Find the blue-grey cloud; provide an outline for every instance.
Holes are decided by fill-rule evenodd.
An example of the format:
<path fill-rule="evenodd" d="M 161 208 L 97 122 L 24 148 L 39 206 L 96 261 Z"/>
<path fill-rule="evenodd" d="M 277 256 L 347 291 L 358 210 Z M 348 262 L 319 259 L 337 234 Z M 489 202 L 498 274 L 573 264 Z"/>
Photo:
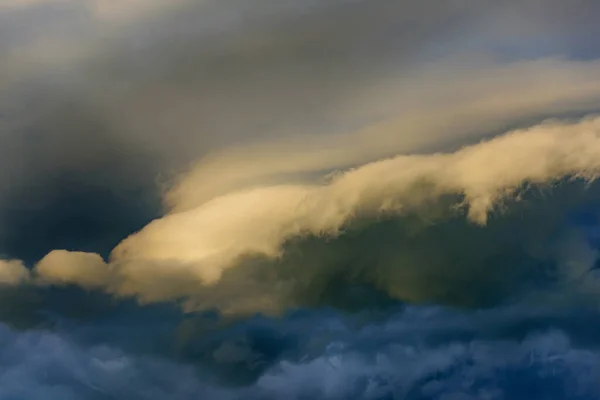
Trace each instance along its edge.
<path fill-rule="evenodd" d="M 6 372 L 2 374 L 2 398 L 139 398 L 170 398 L 183 399 L 206 396 L 216 399 L 274 399 L 281 398 L 358 399 L 405 398 L 414 399 L 475 398 L 520 399 L 549 396 L 562 399 L 591 399 L 598 396 L 597 380 L 600 373 L 597 351 L 572 338 L 569 330 L 580 330 L 581 320 L 589 321 L 598 317 L 597 313 L 587 314 L 526 311 L 522 308 L 493 310 L 469 315 L 433 308 L 411 308 L 397 311 L 383 321 L 367 320 L 362 322 L 326 312 L 311 312 L 291 315 L 282 320 L 255 319 L 227 327 L 218 332 L 207 332 L 186 350 L 197 356 L 195 366 L 190 358 L 173 362 L 160 357 L 128 352 L 107 344 L 81 343 L 74 334 L 37 331 L 19 333 L 2 327 L 0 332 L 4 348 L 0 362 Z M 519 333 L 518 325 L 536 318 L 538 323 Z"/>

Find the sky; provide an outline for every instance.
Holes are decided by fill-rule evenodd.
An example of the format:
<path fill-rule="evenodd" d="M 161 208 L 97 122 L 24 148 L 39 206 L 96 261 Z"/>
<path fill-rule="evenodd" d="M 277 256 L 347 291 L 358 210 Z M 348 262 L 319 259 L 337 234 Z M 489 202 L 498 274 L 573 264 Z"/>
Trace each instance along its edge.
<path fill-rule="evenodd" d="M 593 0 L 418 0 L 0 0 L 0 400 L 45 399 L 312 399 L 341 400 L 600 399 L 600 207 L 600 26 L 600 3 Z"/>

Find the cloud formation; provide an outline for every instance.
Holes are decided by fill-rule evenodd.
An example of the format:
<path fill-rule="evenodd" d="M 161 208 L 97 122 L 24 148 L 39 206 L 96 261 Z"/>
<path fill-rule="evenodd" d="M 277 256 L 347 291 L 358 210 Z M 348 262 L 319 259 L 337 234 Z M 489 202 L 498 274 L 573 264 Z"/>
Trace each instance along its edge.
<path fill-rule="evenodd" d="M 19 260 L 0 260 L 0 284 L 7 285 L 12 285 L 21 283 L 27 281 L 29 277 L 29 272 L 22 262 Z"/>
<path fill-rule="evenodd" d="M 358 399 L 597 398 L 598 372 L 599 240 L 600 79 L 599 2 L 591 1 L 369 0 L 236 0 L 220 1 L 0 0 L 0 348 L 0 398 L 71 398 Z"/>
<path fill-rule="evenodd" d="M 507 2 L 502 4 L 449 2 L 434 7 L 407 1 L 282 1 L 262 0 L 221 2 L 183 1 L 126 18 L 127 23 L 96 17 L 93 9 L 113 3 L 101 0 L 86 2 L 48 0 L 19 7 L 4 7 L 0 13 L 0 50 L 5 55 L 0 77 L 0 153 L 3 167 L 0 173 L 0 213 L 6 221 L 0 231 L 3 254 L 33 263 L 55 247 L 106 254 L 120 239 L 160 215 L 155 177 L 186 169 L 191 162 L 196 164 L 190 173 L 179 174 L 165 201 L 168 209 L 187 210 L 230 191 L 265 184 L 297 184 L 327 171 L 345 169 L 395 155 L 453 148 L 508 129 L 555 116 L 570 117 L 595 110 L 600 96 L 597 51 L 585 32 L 594 32 L 595 3 L 569 9 L 569 4 L 555 0 L 541 7 L 535 2 Z M 553 41 L 543 52 L 506 54 L 518 45 L 538 45 L 543 32 L 553 32 L 564 40 Z M 590 43 L 585 56 L 570 53 L 574 43 Z M 76 220 L 98 234 L 92 239 Z M 128 9 L 129 1 L 113 7 Z M 472 37 L 482 38 L 482 43 L 472 43 Z"/>
<path fill-rule="evenodd" d="M 76 252 L 70 252 L 63 250 L 54 250 L 47 255 L 37 263 L 35 271 L 40 278 L 46 282 L 60 285 L 63 284 L 75 283 L 85 288 L 91 289 L 101 287 L 107 284 L 109 272 L 106 264 L 100 256 L 92 253 Z"/>
<path fill-rule="evenodd" d="M 437 65 L 381 82 L 375 87 L 365 91 L 348 110 L 365 110 L 374 105 L 393 116 L 353 132 L 335 135 L 310 135 L 299 138 L 277 140 L 215 152 L 200 160 L 166 195 L 167 205 L 177 211 L 185 210 L 235 189 L 272 182 L 286 182 L 322 171 L 341 169 L 400 154 L 420 153 L 443 150 L 495 133 L 513 124 L 536 119 L 579 112 L 594 108 L 600 96 L 600 76 L 596 75 L 598 61 L 579 62 L 557 59 L 532 60 L 503 64 L 483 59 L 471 65 L 469 60 L 450 60 Z"/>
<path fill-rule="evenodd" d="M 74 285 L 119 296 L 135 296 L 142 302 L 185 300 L 184 307 L 189 310 L 216 308 L 228 314 L 279 313 L 288 306 L 331 304 L 349 306 L 354 300 L 367 306 L 398 300 L 420 303 L 434 302 L 473 307 L 502 302 L 559 284 L 565 303 L 594 292 L 597 283 L 586 279 L 583 285 L 572 280 L 594 267 L 596 253 L 566 218 L 596 195 L 594 182 L 600 169 L 596 161 L 600 152 L 600 119 L 591 117 L 575 122 L 550 121 L 527 129 L 518 130 L 448 153 L 399 156 L 357 167 L 312 184 L 267 185 L 229 193 L 189 210 L 167 214 L 119 243 L 107 263 L 97 254 L 59 250 L 53 251 L 37 263 L 32 273 L 32 282 L 39 284 Z M 539 190 L 553 190 L 549 198 L 535 193 Z M 571 191 L 571 201 L 563 198 Z M 558 245 L 555 251 L 543 250 Z"/>
<path fill-rule="evenodd" d="M 65 331 L 51 333 L 37 330 L 21 333 L 0 326 L 0 342 L 5 350 L 0 358 L 0 364 L 7 372 L 0 376 L 0 397 L 99 399 L 127 397 L 157 399 L 167 396 L 184 399 L 206 396 L 216 400 L 237 399 L 319 398 L 324 399 L 379 399 L 393 396 L 411 399 L 447 399 L 449 395 L 461 398 L 523 399 L 553 395 L 568 399 L 596 398 L 599 394 L 596 383 L 600 373 L 597 350 L 583 348 L 567 329 L 577 327 L 559 319 L 539 323 L 538 328 L 519 332 L 519 321 L 529 320 L 537 314 L 521 315 L 515 310 L 498 310 L 472 315 L 431 308 L 414 308 L 400 311 L 390 320 L 357 324 L 343 317 L 316 312 L 286 318 L 278 322 L 271 320 L 255 320 L 220 330 L 218 335 L 205 335 L 203 340 L 190 344 L 190 348 L 210 369 L 197 368 L 185 361 L 176 362 L 160 357 L 131 353 L 103 344 L 84 344 Z M 219 380 L 205 371 L 223 372 Z M 505 335 L 489 335 L 491 326 Z M 566 330 L 546 327 L 557 323 Z M 576 323 L 575 315 L 570 314 L 571 324 Z"/>
<path fill-rule="evenodd" d="M 115 262 L 139 259 L 175 261 L 192 266 L 200 279 L 210 283 L 218 280 L 222 271 L 243 255 L 254 254 L 276 257 L 287 239 L 303 235 L 335 235 L 355 217 L 375 218 L 385 213 L 406 214 L 425 207 L 444 195 L 462 195 L 472 222 L 484 224 L 488 214 L 501 200 L 514 194 L 525 184 L 546 184 L 568 177 L 591 180 L 596 177 L 600 166 L 595 161 L 599 152 L 599 119 L 589 119 L 574 124 L 548 123 L 525 130 L 518 131 L 447 154 L 401 156 L 365 165 L 335 176 L 329 182 L 318 185 L 278 185 L 258 187 L 217 197 L 191 210 L 173 213 L 153 222 L 144 229 L 128 238 L 115 249 L 112 256 Z M 197 187 L 204 183 L 198 180 Z"/>

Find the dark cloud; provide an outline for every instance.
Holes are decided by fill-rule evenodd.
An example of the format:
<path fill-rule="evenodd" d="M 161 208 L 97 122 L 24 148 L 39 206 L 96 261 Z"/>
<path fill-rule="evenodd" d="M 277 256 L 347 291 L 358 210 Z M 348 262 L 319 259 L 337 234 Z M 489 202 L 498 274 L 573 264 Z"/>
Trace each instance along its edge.
<path fill-rule="evenodd" d="M 187 299 L 151 305 L 75 287 L 2 286 L 0 294 L 0 399 L 283 399 L 463 399 L 598 398 L 600 378 L 597 279 L 593 270 L 598 244 L 599 185 L 567 180 L 544 187 L 532 187 L 493 213 L 484 228 L 468 221 L 458 204 L 462 197 L 443 198 L 403 218 L 355 219 L 338 238 L 302 237 L 287 241 L 283 257 L 273 260 L 250 256 L 226 272 L 217 285 L 200 287 L 185 274 L 158 283 L 168 292 L 172 283 Z M 118 242 L 160 214 L 160 178 L 217 148 L 320 131 L 338 133 L 383 118 L 396 104 L 357 109 L 357 103 L 373 84 L 387 83 L 387 77 L 452 55 L 486 51 L 503 61 L 564 54 L 568 59 L 598 59 L 600 3 L 593 1 L 400 1 L 386 0 L 352 1 L 235 0 L 206 2 L 192 1 L 125 24 L 113 25 L 93 13 L 90 3 L 51 2 L 11 10 L 0 9 L 0 51 L 7 59 L 0 71 L 0 256 L 23 259 L 29 267 L 52 249 L 82 250 L 107 255 Z M 580 115 L 553 109 L 533 112 L 498 125 L 513 126 L 543 116 Z M 427 144 L 429 149 L 463 144 L 463 137 Z M 276 316 L 257 315 L 255 310 L 276 311 Z M 181 306 L 192 305 L 201 311 L 183 312 Z M 587 103 L 575 111 L 592 111 Z"/>
<path fill-rule="evenodd" d="M 31 72 L 19 84 L 1 93 L 0 180 L 1 254 L 21 258 L 31 263 L 53 248 L 96 251 L 106 254 L 117 241 L 142 226 L 159 212 L 156 178 L 159 173 L 184 167 L 187 163 L 217 147 L 292 134 L 328 130 L 347 130 L 347 126 L 361 125 L 377 115 L 357 115 L 350 103 L 387 71 L 421 62 L 424 54 L 446 40 L 456 37 L 458 51 L 462 36 L 481 28 L 480 22 L 492 17 L 512 21 L 526 33 L 553 29 L 566 39 L 579 41 L 584 26 L 593 26 L 584 16 L 595 15 L 595 3 L 570 6 L 563 2 L 493 5 L 488 2 L 451 2 L 436 4 L 384 0 L 368 1 L 332 1 L 323 2 L 190 2 L 108 32 L 102 31 L 102 21 L 95 19 L 90 7 L 67 2 L 47 2 L 0 13 L 4 49 L 35 53 L 37 40 L 45 40 L 43 48 L 53 55 L 51 64 L 42 63 L 32 72 L 18 62 L 8 77 L 18 77 L 24 69 Z M 491 36 L 508 39 L 514 28 L 503 27 Z M 567 8 L 582 19 L 565 18 Z M 553 53 L 558 53 L 564 44 L 557 41 Z M 73 52 L 83 54 L 72 59 L 64 54 Z M 523 22 L 521 8 L 531 17 Z"/>
<path fill-rule="evenodd" d="M 594 312 L 584 310 L 597 304 L 597 279 L 593 270 L 595 239 L 593 233 L 598 213 L 597 202 L 599 185 L 566 180 L 561 186 L 528 188 L 517 202 L 510 201 L 493 214 L 485 227 L 468 222 L 462 212 L 451 207 L 460 198 L 427 205 L 423 212 L 400 218 L 354 222 L 337 238 L 302 238 L 287 243 L 284 256 L 275 261 L 249 259 L 226 271 L 219 283 L 204 287 L 194 284 L 187 290 L 177 287 L 203 312 L 184 314 L 177 302 L 141 306 L 132 299 L 116 299 L 108 295 L 73 287 L 15 287 L 3 289 L 2 319 L 17 328 L 35 327 L 68 332 L 71 338 L 87 345 L 107 343 L 134 354 L 160 356 L 199 366 L 207 374 L 215 374 L 228 381 L 242 383 L 255 380 L 275 363 L 286 357 L 297 360 L 307 355 L 300 350 L 305 341 L 315 336 L 312 327 L 336 325 L 336 312 L 319 310 L 336 308 L 362 324 L 381 318 L 385 320 L 409 304 L 433 304 L 463 308 L 466 319 L 452 319 L 453 332 L 433 326 L 428 336 L 435 344 L 446 336 L 458 338 L 520 338 L 529 332 L 558 326 L 585 347 L 594 344 L 595 328 L 583 325 L 588 318 L 596 318 Z M 507 323 L 502 313 L 492 313 L 489 309 L 514 304 L 524 311 Z M 239 360 L 228 352 L 256 346 L 257 358 Z M 275 309 L 280 313 L 278 318 L 253 316 L 256 311 Z M 535 310 L 550 304 L 558 308 L 549 314 Z M 217 351 L 228 336 L 234 342 Z M 285 308 L 300 310 L 287 316 Z M 301 311 L 307 307 L 316 311 Z"/>
<path fill-rule="evenodd" d="M 577 321 L 598 319 L 597 313 L 549 312 L 521 309 L 499 309 L 470 315 L 437 308 L 411 308 L 397 311 L 383 321 L 359 321 L 356 316 L 349 318 L 321 311 L 291 314 L 282 320 L 254 319 L 225 327 L 218 332 L 206 332 L 187 348 L 187 354 L 195 354 L 197 361 L 211 366 L 210 371 L 225 374 L 217 381 L 189 364 L 192 359 L 175 363 L 161 358 L 125 352 L 109 345 L 81 344 L 71 334 L 34 331 L 19 333 L 2 328 L 0 339 L 4 344 L 0 364 L 9 372 L 2 375 L 2 396 L 37 398 L 123 398 L 193 398 L 200 395 L 216 399 L 274 399 L 278 398 L 361 399 L 403 398 L 414 399 L 444 399 L 451 395 L 461 398 L 538 398 L 585 399 L 598 397 L 596 384 L 600 370 L 597 351 L 580 347 L 577 340 L 571 340 L 569 329 L 581 331 Z M 524 320 L 531 321 L 538 317 L 538 322 L 519 334 L 497 335 L 504 329 L 514 330 Z M 594 324 L 587 324 L 591 333 Z M 249 381 L 243 376 L 254 376 Z"/>
<path fill-rule="evenodd" d="M 127 118 L 128 128 L 169 147 L 176 146 L 178 153 L 196 157 L 207 148 L 310 133 L 347 131 L 398 111 L 403 104 L 389 104 L 368 110 L 357 110 L 357 100 L 376 85 L 419 67 L 426 61 L 433 62 L 449 53 L 483 51 L 523 58 L 563 55 L 574 48 L 573 43 L 589 43 L 586 53 L 590 59 L 600 54 L 591 34 L 582 41 L 581 36 L 595 25 L 587 18 L 563 18 L 572 3 L 557 1 L 542 5 L 534 1 L 498 5 L 490 2 L 452 1 L 443 3 L 383 0 L 367 1 L 348 1 L 335 0 L 326 2 L 270 1 L 210 3 L 193 2 L 127 32 L 128 41 L 120 40 L 103 63 L 94 63 L 89 74 L 101 82 L 116 80 L 128 83 L 130 90 L 118 92 L 117 104 L 126 103 L 134 118 Z M 539 46 L 540 36 L 551 30 L 567 42 L 553 41 L 543 54 L 526 55 L 530 46 Z M 576 6 L 574 12 L 583 15 L 595 15 L 596 4 Z M 168 133 L 175 141 L 165 144 L 161 137 Z M 494 27 L 488 32 L 487 20 L 494 20 Z M 480 43 L 470 43 L 472 37 L 480 38 Z"/>
<path fill-rule="evenodd" d="M 106 346 L 80 347 L 69 340 L 53 334 L 34 331 L 22 334 L 16 334 L 3 328 L 1 339 L 5 350 L 0 358 L 4 371 L 0 377 L 1 383 L 0 398 L 63 399 L 108 399 L 121 398 L 156 399 L 174 396 L 181 399 L 211 393 L 195 381 L 193 373 L 186 367 L 175 366 L 167 362 L 140 358 L 131 358 L 119 351 Z"/>
<path fill-rule="evenodd" d="M 78 250 L 98 251 L 105 256 L 127 234 L 140 228 L 160 212 L 160 202 L 156 187 L 158 172 L 152 165 L 150 156 L 141 149 L 132 147 L 125 137 L 117 133 L 114 127 L 86 105 L 58 97 L 57 102 L 53 107 L 36 110 L 35 106 L 28 110 L 30 118 L 23 129 L 0 137 L 1 157 L 6 166 L 0 173 L 2 196 L 0 200 L 0 253 L 5 257 L 23 259 L 29 263 L 36 262 L 52 249 L 60 248 Z"/>
<path fill-rule="evenodd" d="M 144 18 L 108 33 L 102 31 L 100 21 L 90 22 L 89 34 L 83 35 L 74 27 L 72 36 L 93 36 L 77 46 L 57 41 L 56 59 L 66 58 L 62 68 L 52 64 L 40 73 L 47 79 L 62 82 L 60 90 L 78 90 L 78 99 L 94 98 L 106 113 L 103 118 L 122 127 L 125 134 L 134 137 L 136 145 L 147 145 L 176 161 L 189 161 L 216 147 L 255 141 L 259 139 L 328 131 L 344 131 L 382 117 L 401 105 L 389 105 L 368 111 L 356 109 L 355 103 L 369 88 L 392 75 L 397 76 L 439 56 L 440 47 L 451 53 L 483 50 L 501 53 L 527 53 L 530 46 L 539 46 L 540 37 L 553 32 L 564 41 L 554 40 L 543 55 L 563 55 L 576 43 L 587 46 L 586 54 L 598 54 L 592 34 L 595 24 L 587 16 L 596 14 L 596 4 L 576 4 L 558 0 L 543 4 L 535 1 L 502 3 L 463 1 L 439 3 L 389 0 L 304 2 L 294 1 L 279 2 L 256 0 L 251 2 L 185 2 L 155 16 Z M 86 51 L 75 61 L 61 55 L 65 51 L 80 51 L 79 47 Z M 69 3 L 70 7 L 92 19 L 89 9 Z M 38 95 L 50 90 L 54 95 L 55 87 L 36 89 Z M 471 38 L 479 38 L 480 42 L 472 45 Z M 61 19 L 56 25 L 65 25 Z"/>
<path fill-rule="evenodd" d="M 124 283 L 120 295 L 133 295 L 140 292 L 152 295 L 139 297 L 144 302 L 180 298 L 188 309 L 205 310 L 215 307 L 226 314 L 241 317 L 257 312 L 280 313 L 289 307 L 331 307 L 352 311 L 369 309 L 383 311 L 401 302 L 412 304 L 434 304 L 475 309 L 509 304 L 515 301 L 557 301 L 562 304 L 587 304 L 598 300 L 594 293 L 597 282 L 593 270 L 597 257 L 597 241 L 593 231 L 598 213 L 598 184 L 567 180 L 550 186 L 535 186 L 524 188 L 520 196 L 506 202 L 492 214 L 484 227 L 467 219 L 466 211 L 460 207 L 463 198 L 450 196 L 424 204 L 422 208 L 401 217 L 389 216 L 375 220 L 358 216 L 336 237 L 307 236 L 290 239 L 284 246 L 283 256 L 277 258 L 243 257 L 236 266 L 225 270 L 219 282 L 203 286 L 185 267 L 176 263 L 141 264 L 134 268 L 144 268 L 147 274 Z M 113 306 L 108 296 L 90 293 L 74 288 L 70 291 L 58 287 L 32 290 L 42 296 L 45 309 L 74 317 L 72 304 L 84 315 L 96 316 L 94 297 L 110 311 Z M 54 240 L 68 240 L 69 226 L 58 224 L 65 236 L 30 242 L 29 246 Z M 75 236 L 70 243 L 95 243 L 92 236 Z M 115 277 L 128 273 L 126 265 Z M 72 303 L 66 300 L 70 296 L 80 299 Z M 554 293 L 562 299 L 548 299 Z M 120 221 L 113 229 L 126 225 Z M 12 287 L 7 294 L 18 292 Z"/>

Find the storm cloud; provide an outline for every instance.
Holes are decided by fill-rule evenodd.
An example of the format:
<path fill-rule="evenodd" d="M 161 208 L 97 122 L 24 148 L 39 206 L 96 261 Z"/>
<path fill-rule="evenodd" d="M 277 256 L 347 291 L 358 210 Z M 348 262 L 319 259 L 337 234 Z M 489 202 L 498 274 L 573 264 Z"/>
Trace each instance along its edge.
<path fill-rule="evenodd" d="M 508 1 L 300 0 L 148 1 L 0 0 L 0 399 L 163 399 L 461 399 L 598 398 L 598 351 L 599 259 L 600 51 L 598 45 L 600 5 L 594 1 Z"/>

